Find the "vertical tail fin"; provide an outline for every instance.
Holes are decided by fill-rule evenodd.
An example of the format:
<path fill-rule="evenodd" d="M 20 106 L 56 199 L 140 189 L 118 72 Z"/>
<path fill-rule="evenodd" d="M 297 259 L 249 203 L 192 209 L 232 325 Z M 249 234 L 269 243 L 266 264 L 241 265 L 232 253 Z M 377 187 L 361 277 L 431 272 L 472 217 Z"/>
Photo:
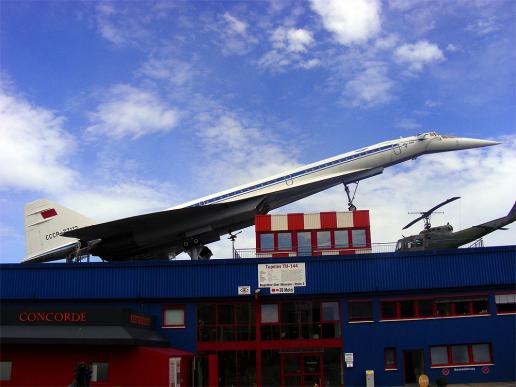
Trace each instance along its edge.
<path fill-rule="evenodd" d="M 77 244 L 77 239 L 64 237 L 60 236 L 63 232 L 95 224 L 95 221 L 63 206 L 45 199 L 41 199 L 26 204 L 24 214 L 26 242 L 26 256 L 21 262 L 41 262 L 64 258 L 67 251 L 72 251 Z"/>

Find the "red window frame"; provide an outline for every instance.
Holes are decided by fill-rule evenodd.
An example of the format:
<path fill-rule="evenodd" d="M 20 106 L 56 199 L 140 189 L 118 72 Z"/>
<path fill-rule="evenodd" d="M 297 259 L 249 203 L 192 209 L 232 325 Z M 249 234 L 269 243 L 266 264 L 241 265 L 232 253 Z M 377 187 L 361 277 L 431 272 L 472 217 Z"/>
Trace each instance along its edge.
<path fill-rule="evenodd" d="M 162 327 L 165 328 L 186 328 L 186 305 L 182 304 L 164 304 L 162 310 Z M 181 309 L 183 312 L 183 324 L 166 324 L 165 321 L 165 313 L 167 310 L 171 310 L 172 309 Z"/>
<path fill-rule="evenodd" d="M 298 233 L 303 232 L 309 232 L 311 235 L 311 251 L 318 250 L 350 250 L 371 248 L 371 243 L 370 228 L 366 227 L 351 227 L 347 228 L 323 229 L 279 231 L 265 231 L 256 233 L 256 248 L 258 253 L 288 252 L 292 251 L 299 252 L 298 239 Z M 366 244 L 365 246 L 356 246 L 353 244 L 352 233 L 353 230 L 365 230 Z M 348 235 L 348 247 L 336 247 L 335 236 L 335 231 L 346 231 Z M 278 234 L 291 234 L 291 249 L 289 250 L 279 249 L 278 240 Z M 330 247 L 319 247 L 317 241 L 317 232 L 330 232 Z M 273 250 L 263 250 L 261 244 L 261 234 L 273 234 Z"/>
<path fill-rule="evenodd" d="M 394 299 L 384 299 L 380 301 L 380 321 L 404 320 L 408 320 L 438 318 L 450 318 L 474 316 L 483 316 L 490 315 L 489 308 L 489 296 L 483 292 L 482 294 L 466 295 L 456 295 L 433 297 L 418 297 Z M 413 307 L 414 315 L 402 317 L 401 314 L 401 302 L 413 302 Z M 395 303 L 396 312 L 394 317 L 388 317 L 384 316 L 383 308 L 383 304 L 388 302 Z M 487 312 L 475 312 L 473 306 L 473 302 L 478 300 L 478 298 L 485 298 L 487 305 Z M 421 301 L 432 301 L 432 315 L 421 315 L 419 305 Z M 450 314 L 446 315 L 439 315 L 437 306 L 438 302 L 447 301 L 448 299 L 450 303 Z M 468 302 L 468 313 L 457 313 L 455 302 Z"/>
<path fill-rule="evenodd" d="M 490 365 L 494 364 L 493 359 L 492 347 L 491 343 L 474 343 L 470 344 L 463 344 L 441 345 L 431 346 L 429 351 L 430 353 L 430 364 L 431 368 L 442 368 L 458 366 L 481 365 Z M 475 362 L 473 354 L 473 345 L 488 345 L 489 351 L 489 361 Z M 456 363 L 453 362 L 452 349 L 455 346 L 468 346 L 468 362 Z M 431 349 L 438 347 L 445 347 L 447 351 L 447 363 L 433 363 L 432 354 Z"/>
<path fill-rule="evenodd" d="M 260 327 L 265 326 L 278 326 L 280 331 L 283 326 L 298 325 L 296 326 L 311 325 L 321 324 L 321 328 L 323 324 L 332 324 L 341 323 L 341 306 L 339 301 L 334 299 L 328 299 L 320 300 L 316 299 L 308 300 L 301 300 L 290 301 L 292 300 L 272 302 L 264 302 L 260 304 L 260 310 L 262 305 L 277 305 L 278 315 L 278 322 L 261 322 L 261 315 L 258 322 Z M 293 323 L 286 323 L 281 321 L 282 305 L 289 304 L 307 302 L 319 302 L 319 322 L 305 322 L 305 321 Z M 331 302 L 336 302 L 338 307 L 338 320 L 324 320 L 322 304 Z M 335 339 L 339 340 L 342 334 L 340 329 L 340 333 L 338 337 L 327 338 L 329 339 Z M 274 341 L 279 339 L 265 339 L 261 338 L 261 340 L 266 341 Z M 286 339 L 280 338 L 279 340 L 283 341 L 288 340 L 295 340 L 293 339 Z M 322 328 L 319 336 L 322 336 Z"/>
<path fill-rule="evenodd" d="M 199 334 L 200 327 L 197 323 L 197 340 L 203 343 L 228 342 L 233 343 L 237 341 L 255 341 L 255 336 L 246 340 L 237 340 L 238 327 L 247 327 L 251 326 L 254 331 L 256 322 L 255 307 L 253 303 L 249 302 L 217 302 L 213 304 L 215 311 L 215 324 L 204 324 L 202 328 L 215 328 L 216 334 L 216 340 L 201 340 Z M 239 323 L 237 317 L 237 306 L 246 304 L 252 311 L 252 317 L 248 323 Z M 232 323 L 220 323 L 220 307 L 227 305 L 232 306 Z M 233 340 L 220 340 L 220 328 L 230 328 L 233 335 Z M 197 321 L 199 321 L 198 308 L 196 308 L 197 317 Z M 206 304 L 205 302 L 200 304 Z"/>
<path fill-rule="evenodd" d="M 369 299 L 357 299 L 353 300 L 348 300 L 348 323 L 365 322 L 372 322 L 374 321 L 373 310 L 373 300 Z M 357 318 L 351 319 L 350 309 L 350 305 L 352 304 L 356 304 L 358 303 L 369 303 L 371 308 L 371 318 Z"/>
<path fill-rule="evenodd" d="M 384 370 L 388 371 L 391 370 L 398 370 L 397 363 L 396 348 L 394 347 L 387 347 L 385 348 L 384 349 Z M 393 361 L 393 365 L 388 365 L 387 361 L 387 357 L 388 353 L 392 353 Z"/>

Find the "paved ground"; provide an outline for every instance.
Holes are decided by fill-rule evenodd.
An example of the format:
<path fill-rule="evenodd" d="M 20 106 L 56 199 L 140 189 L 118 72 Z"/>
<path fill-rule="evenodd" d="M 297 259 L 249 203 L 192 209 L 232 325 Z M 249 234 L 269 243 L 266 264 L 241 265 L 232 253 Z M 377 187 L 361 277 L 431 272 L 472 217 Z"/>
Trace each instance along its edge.
<path fill-rule="evenodd" d="M 516 387 L 516 382 L 497 382 L 493 383 L 480 383 L 460 384 L 448 384 L 449 387 L 471 387 L 469 386 L 476 387 Z"/>

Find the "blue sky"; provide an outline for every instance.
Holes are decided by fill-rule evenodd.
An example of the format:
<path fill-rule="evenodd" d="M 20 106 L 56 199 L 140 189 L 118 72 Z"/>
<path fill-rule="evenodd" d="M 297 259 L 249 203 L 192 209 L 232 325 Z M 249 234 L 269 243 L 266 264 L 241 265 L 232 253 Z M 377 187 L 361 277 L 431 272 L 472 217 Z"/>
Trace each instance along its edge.
<path fill-rule="evenodd" d="M 0 262 L 18 262 L 24 255 L 23 204 L 44 196 L 101 221 L 162 209 L 251 180 L 388 139 L 429 131 L 503 141 L 503 146 L 430 156 L 389 169 L 383 175 L 362 182 L 357 195 L 358 207 L 371 209 L 374 242 L 396 241 L 410 216 L 406 212 L 426 209 L 451 196 L 460 195 L 464 198 L 446 207 L 446 215 L 436 216 L 434 224 L 449 222 L 461 228 L 504 215 L 514 202 L 516 157 L 516 38 L 515 1 L 420 1 L 416 0 L 366 1 L 157 2 L 151 1 L 111 2 L 49 1 L 0 1 Z M 314 211 L 347 209 L 342 186 L 287 207 L 280 211 Z M 516 233 L 499 231 L 486 238 L 487 244 L 515 244 Z M 237 247 L 254 247 L 253 230 L 248 228 L 237 242 Z M 228 256 L 228 240 L 212 245 L 216 256 Z"/>

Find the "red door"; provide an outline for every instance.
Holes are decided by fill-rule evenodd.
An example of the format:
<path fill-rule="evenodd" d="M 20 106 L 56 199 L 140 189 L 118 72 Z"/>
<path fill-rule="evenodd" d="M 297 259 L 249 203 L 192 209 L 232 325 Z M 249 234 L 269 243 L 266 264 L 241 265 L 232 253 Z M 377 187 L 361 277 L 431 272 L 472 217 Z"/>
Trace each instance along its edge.
<path fill-rule="evenodd" d="M 292 386 L 301 387 L 312 387 L 316 386 L 320 387 L 324 385 L 323 358 L 321 353 L 291 353 L 289 354 L 282 354 L 281 359 L 281 377 L 282 387 Z"/>

